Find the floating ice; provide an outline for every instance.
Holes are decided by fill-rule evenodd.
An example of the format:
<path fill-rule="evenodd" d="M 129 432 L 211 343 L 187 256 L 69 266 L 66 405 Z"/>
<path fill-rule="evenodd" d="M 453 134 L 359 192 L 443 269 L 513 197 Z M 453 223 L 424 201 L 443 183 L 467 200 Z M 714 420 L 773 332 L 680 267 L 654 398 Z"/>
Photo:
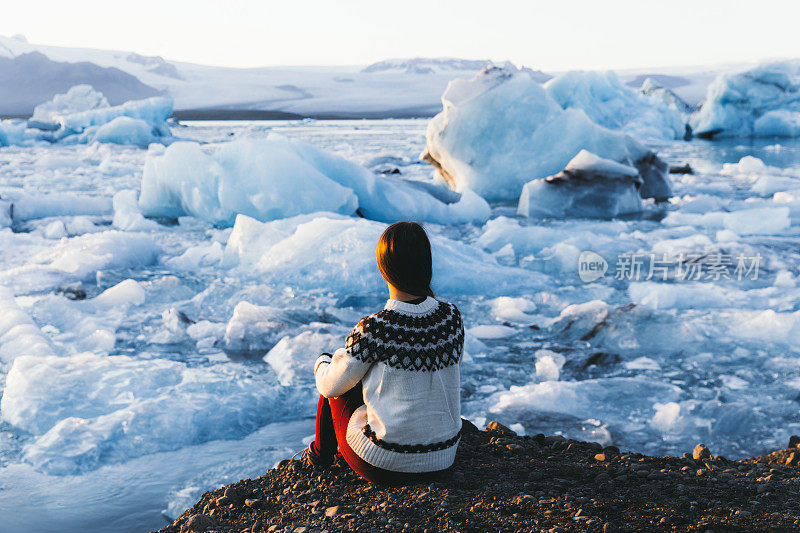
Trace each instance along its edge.
<path fill-rule="evenodd" d="M 307 378 L 313 375 L 313 365 L 320 353 L 332 353 L 337 349 L 343 346 L 344 340 L 349 332 L 344 328 L 339 328 L 336 334 L 317 331 L 305 331 L 293 337 L 285 336 L 264 356 L 264 361 L 270 365 L 276 373 L 281 384 L 285 386 L 292 386 L 300 378 Z"/>
<path fill-rule="evenodd" d="M 512 386 L 506 391 L 495 394 L 490 398 L 491 406 L 489 410 L 494 413 L 498 413 L 537 425 L 537 418 L 545 415 L 560 414 L 584 420 L 588 418 L 598 419 L 621 432 L 643 430 L 645 422 L 635 422 L 632 413 L 643 413 L 652 409 L 653 404 L 659 401 L 675 401 L 681 396 L 680 389 L 672 385 L 644 379 L 616 377 L 618 378 L 586 379 L 578 382 L 549 380 L 532 383 L 522 386 Z"/>
<path fill-rule="evenodd" d="M 723 218 L 723 224 L 725 228 L 730 230 L 739 235 L 766 235 L 778 233 L 790 226 L 790 208 L 781 206 L 783 207 L 771 207 L 748 209 L 744 209 L 725 214 Z"/>
<path fill-rule="evenodd" d="M 86 84 L 72 87 L 66 94 L 58 94 L 50 101 L 36 107 L 29 125 L 46 131 L 39 134 L 37 138 L 53 142 L 80 143 L 102 142 L 133 145 L 145 148 L 151 143 L 169 141 L 171 137 L 170 129 L 166 122 L 172 113 L 173 101 L 166 97 L 154 97 L 142 100 L 129 101 L 117 106 L 109 106 L 104 96 Z"/>
<path fill-rule="evenodd" d="M 115 228 L 128 231 L 145 231 L 157 229 L 159 226 L 156 222 L 144 218 L 138 206 L 137 192 L 133 190 L 123 190 L 116 193 L 113 198 L 113 209 L 114 213 L 112 223 Z"/>
<path fill-rule="evenodd" d="M 143 234 L 111 231 L 89 234 L 63 240 L 54 246 L 35 255 L 25 264 L 7 269 L 1 272 L 3 279 L 14 279 L 13 291 L 21 293 L 52 288 L 66 282 L 85 280 L 93 276 L 101 269 L 120 269 L 140 267 L 154 263 L 157 259 L 158 249 L 151 237 Z"/>
<path fill-rule="evenodd" d="M 697 135 L 708 137 L 763 137 L 772 136 L 795 137 L 800 135 L 800 85 L 796 73 L 796 67 L 789 62 L 765 64 L 742 73 L 730 74 L 720 74 L 709 87 L 705 101 L 699 111 L 691 117 L 691 126 Z"/>
<path fill-rule="evenodd" d="M 512 336 L 517 333 L 515 328 L 502 325 L 479 325 L 471 327 L 467 331 L 468 333 L 478 339 L 503 339 Z"/>
<path fill-rule="evenodd" d="M 112 202 L 109 198 L 93 195 L 78 194 L 66 192 L 29 194 L 13 191 L 4 200 L 13 204 L 13 220 L 22 221 L 51 217 L 66 216 L 105 215 L 112 212 Z"/>
<path fill-rule="evenodd" d="M 545 82 L 544 87 L 550 96 L 565 109 L 572 108 L 583 110 L 594 123 L 613 130 L 621 130 L 638 138 L 673 139 L 683 138 L 685 125 L 680 113 L 660 102 L 637 93 L 622 84 L 613 71 L 571 71 Z"/>
<path fill-rule="evenodd" d="M 328 211 L 346 214 L 358 212 L 368 218 L 390 222 L 406 219 L 444 223 L 482 222 L 488 219 L 490 210 L 485 201 L 469 190 L 459 195 L 433 184 L 390 177 L 379 178 L 363 167 L 305 143 L 277 138 L 266 140 L 241 140 L 221 145 L 208 155 L 195 143 L 177 143 L 167 149 L 163 156 L 149 158 L 145 165 L 140 202 L 143 212 L 148 215 L 176 218 L 185 215 L 192 215 L 218 225 L 231 225 L 236 214 L 244 214 L 262 221 L 267 221 L 317 211 Z"/>
<path fill-rule="evenodd" d="M 541 218 L 548 217 L 560 218 L 571 217 L 609 218 L 641 211 L 642 207 L 639 191 L 642 181 L 636 168 L 601 158 L 582 149 L 567 165 L 563 171 L 549 177 L 530 181 L 523 187 L 518 206 L 518 215 Z"/>
<path fill-rule="evenodd" d="M 139 283 L 129 278 L 106 290 L 94 298 L 94 302 L 103 306 L 114 307 L 128 305 L 141 305 L 145 302 L 146 294 L 144 289 Z"/>
<path fill-rule="evenodd" d="M 528 298 L 520 297 L 509 297 L 505 296 L 496 298 L 488 302 L 491 305 L 492 313 L 495 317 L 501 320 L 522 323 L 530 323 L 533 317 L 529 313 L 536 310 L 536 304 Z"/>
<path fill-rule="evenodd" d="M 652 78 L 649 77 L 644 80 L 640 89 L 641 93 L 649 98 L 660 102 L 669 108 L 684 114 L 691 112 L 694 109 L 672 90 L 665 88 Z"/>
<path fill-rule="evenodd" d="M 34 435 L 35 439 L 23 449 L 23 458 L 38 469 L 53 474 L 72 474 L 96 468 L 100 465 L 216 439 L 240 438 L 269 422 L 295 418 L 302 412 L 311 412 L 314 396 L 295 387 L 282 387 L 268 374 L 252 374 L 243 366 L 227 363 L 204 368 L 189 367 L 184 363 L 159 359 L 141 360 L 125 356 L 99 356 L 92 353 L 66 357 L 50 356 L 21 356 L 16 359 L 8 375 L 2 402 L 2 420 Z"/>
<path fill-rule="evenodd" d="M 0 285 L 0 362 L 9 363 L 19 356 L 24 355 L 50 355 L 54 354 L 53 346 L 49 340 L 41 331 L 26 312 L 19 307 L 10 291 Z"/>
<path fill-rule="evenodd" d="M 256 275 L 261 282 L 310 290 L 314 289 L 341 295 L 376 293 L 385 290 L 385 285 L 378 271 L 374 257 L 375 244 L 385 228 L 385 224 L 328 213 L 317 213 L 266 223 L 262 223 L 243 215 L 238 216 L 225 251 L 224 265 L 238 268 L 243 275 Z M 543 286 L 547 278 L 537 273 L 499 265 L 493 257 L 477 248 L 440 236 L 432 235 L 434 290 L 446 294 L 507 294 L 522 286 L 530 290 Z"/>
<path fill-rule="evenodd" d="M 790 226 L 790 208 L 786 206 L 776 206 L 734 210 L 729 212 L 721 211 L 713 211 L 701 215 L 697 214 L 674 212 L 669 213 L 663 220 L 663 224 L 674 226 L 691 225 L 708 229 L 727 229 L 738 235 L 764 235 L 779 233 Z M 691 237 L 696 240 L 695 246 L 710 246 L 710 239 L 703 235 Z M 671 251 L 663 247 L 667 245 L 659 245 L 657 249 L 654 245 L 654 251 L 662 252 Z M 689 239 L 685 238 L 680 242 L 675 242 L 681 247 L 686 248 L 687 243 L 682 242 Z"/>
<path fill-rule="evenodd" d="M 566 360 L 564 356 L 556 352 L 544 349 L 540 349 L 535 352 L 536 361 L 535 366 L 537 376 L 543 381 L 556 381 L 559 379 L 560 371 Z"/>
<path fill-rule="evenodd" d="M 111 107 L 109 102 L 101 92 L 95 90 L 89 85 L 84 84 L 74 86 L 63 94 L 56 94 L 50 101 L 37 105 L 29 122 L 30 126 L 57 129 L 60 125 L 61 117 L 81 112 Z"/>
<path fill-rule="evenodd" d="M 671 195 L 666 176 L 667 166 L 636 140 L 622 133 L 609 130 L 592 122 L 581 109 L 564 109 L 535 81 L 525 71 L 493 67 L 484 70 L 471 80 L 453 80 L 442 97 L 443 110 L 429 122 L 427 130 L 427 150 L 423 157 L 436 168 L 439 176 L 455 190 L 471 189 L 489 200 L 517 200 L 523 185 L 533 179 L 544 178 L 562 170 L 582 148 L 603 158 L 628 163 L 638 168 L 644 183 L 640 192 L 643 197 L 665 199 Z"/>
<path fill-rule="evenodd" d="M 681 414 L 681 408 L 679 404 L 675 402 L 668 402 L 666 403 L 656 403 L 653 407 L 656 412 L 650 422 L 651 426 L 658 430 L 663 434 L 677 434 L 683 431 L 687 421 Z"/>

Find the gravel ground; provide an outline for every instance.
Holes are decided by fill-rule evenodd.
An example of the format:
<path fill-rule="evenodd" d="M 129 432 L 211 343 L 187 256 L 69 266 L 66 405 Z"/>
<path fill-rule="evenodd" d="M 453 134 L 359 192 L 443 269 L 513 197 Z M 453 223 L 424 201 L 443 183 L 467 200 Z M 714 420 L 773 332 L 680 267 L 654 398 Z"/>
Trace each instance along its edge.
<path fill-rule="evenodd" d="M 702 444 L 682 457 L 652 457 L 634 453 L 620 453 L 617 448 L 541 435 L 522 437 L 496 422 L 482 432 L 466 421 L 456 463 L 431 483 L 401 487 L 374 486 L 360 479 L 341 461 L 324 470 L 309 469 L 298 462 L 285 461 L 258 479 L 247 479 L 206 494 L 162 533 L 180 533 L 207 531 L 243 532 L 396 531 L 430 533 L 444 531 L 478 532 L 495 531 L 800 531 L 800 439 L 793 437 L 789 448 L 760 457 L 735 461 L 713 456 Z"/>

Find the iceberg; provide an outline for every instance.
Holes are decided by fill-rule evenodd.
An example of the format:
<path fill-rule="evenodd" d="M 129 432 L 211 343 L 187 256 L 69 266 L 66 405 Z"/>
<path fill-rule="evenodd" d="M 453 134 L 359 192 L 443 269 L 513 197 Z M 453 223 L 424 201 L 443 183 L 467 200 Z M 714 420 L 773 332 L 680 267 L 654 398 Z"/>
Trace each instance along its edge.
<path fill-rule="evenodd" d="M 257 276 L 260 282 L 280 287 L 287 286 L 305 291 L 318 290 L 338 295 L 373 294 L 385 291 L 385 284 L 377 268 L 374 256 L 375 245 L 385 226 L 381 223 L 329 213 L 317 213 L 264 223 L 243 215 L 238 216 L 228 241 L 222 265 L 245 277 Z M 498 264 L 495 258 L 476 247 L 432 234 L 433 264 L 433 287 L 437 294 L 485 294 L 506 295 L 522 289 L 531 290 L 546 286 L 548 278 L 541 274 Z"/>
<path fill-rule="evenodd" d="M 49 101 L 36 106 L 32 116 L 28 122 L 29 126 L 42 129 L 58 129 L 62 116 L 93 110 L 111 107 L 108 101 L 102 93 L 96 90 L 90 85 L 83 84 L 74 86 L 63 94 L 57 94 Z"/>
<path fill-rule="evenodd" d="M 88 85 L 80 85 L 72 88 L 66 93 L 56 95 L 51 101 L 41 104 L 35 108 L 33 117 L 28 121 L 28 125 L 44 131 L 38 135 L 38 139 L 51 142 L 80 143 L 100 142 L 133 145 L 145 148 L 151 143 L 169 141 L 171 137 L 170 129 L 166 121 L 172 114 L 173 103 L 170 97 L 153 97 L 141 100 L 129 101 L 117 106 L 110 106 L 103 95 Z"/>
<path fill-rule="evenodd" d="M 163 154 L 149 157 L 145 164 L 139 203 L 144 216 L 175 218 L 191 215 L 219 226 L 231 226 L 237 214 L 243 214 L 261 221 L 267 221 L 319 211 L 326 211 L 349 215 L 357 212 L 366 218 L 387 222 L 410 219 L 447 224 L 470 222 L 484 223 L 489 217 L 490 209 L 487 203 L 471 190 L 459 194 L 428 182 L 377 176 L 362 166 L 303 142 L 271 137 L 265 140 L 245 139 L 222 144 L 206 152 L 198 143 L 178 142 L 168 147 Z"/>
<path fill-rule="evenodd" d="M 609 218 L 641 211 L 642 205 L 638 190 L 642 183 L 638 170 L 633 167 L 602 158 L 583 149 L 576 157 L 571 160 L 563 171 L 550 177 L 530 181 L 523 188 L 518 207 L 518 215 L 543 218 L 548 217 L 559 218 L 576 217 L 599 218 Z"/>
<path fill-rule="evenodd" d="M 583 149 L 604 158 L 635 166 L 644 180 L 639 195 L 664 200 L 672 195 L 666 164 L 639 142 L 624 133 L 607 129 L 594 123 L 582 109 L 564 109 L 526 72 L 513 69 L 492 67 L 485 69 L 471 80 L 452 80 L 442 98 L 443 110 L 429 122 L 426 135 L 427 145 L 423 158 L 434 166 L 439 177 L 455 190 L 471 189 L 488 200 L 505 201 L 518 199 L 524 185 L 533 179 L 548 177 L 560 171 Z"/>
<path fill-rule="evenodd" d="M 571 71 L 563 74 L 545 83 L 544 87 L 548 94 L 564 109 L 572 108 L 583 110 L 593 122 L 609 129 L 623 131 L 638 138 L 669 139 L 678 139 L 683 137 L 685 130 L 685 124 L 680 114 L 662 103 L 639 94 L 624 86 L 613 71 Z"/>
<path fill-rule="evenodd" d="M 651 77 L 647 77 L 643 82 L 639 90 L 639 92 L 649 98 L 660 102 L 669 108 L 682 114 L 682 116 L 691 112 L 695 109 L 673 91 L 664 87 Z"/>
<path fill-rule="evenodd" d="M 699 137 L 766 137 L 770 136 L 791 137 L 800 136 L 800 82 L 795 72 L 797 67 L 787 62 L 764 64 L 748 71 L 740 73 L 719 75 L 709 87 L 706 99 L 699 111 L 691 117 L 690 124 Z"/>

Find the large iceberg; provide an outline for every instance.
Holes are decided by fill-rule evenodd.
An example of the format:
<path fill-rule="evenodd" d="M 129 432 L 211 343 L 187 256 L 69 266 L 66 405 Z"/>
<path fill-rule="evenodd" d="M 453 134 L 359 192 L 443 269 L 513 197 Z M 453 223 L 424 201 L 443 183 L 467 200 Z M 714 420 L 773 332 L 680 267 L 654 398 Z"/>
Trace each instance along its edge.
<path fill-rule="evenodd" d="M 29 125 L 44 131 L 38 135 L 39 139 L 52 142 L 79 143 L 105 142 L 134 145 L 145 148 L 151 143 L 169 141 L 171 137 L 170 129 L 166 121 L 172 114 L 173 103 L 171 98 L 159 97 L 130 101 L 118 106 L 109 106 L 104 96 L 87 85 L 80 85 L 72 88 L 65 94 L 58 94 L 50 101 L 36 107 Z"/>
<path fill-rule="evenodd" d="M 362 166 L 303 142 L 273 137 L 265 140 L 245 139 L 226 143 L 205 151 L 198 143 L 182 142 L 173 144 L 160 155 L 149 157 L 145 164 L 139 201 L 143 214 L 147 216 L 175 218 L 186 215 L 194 216 L 220 226 L 231 226 L 237 214 L 243 214 L 262 221 L 266 221 L 318 211 L 329 211 L 344 214 L 358 213 L 367 218 L 388 222 L 408 219 L 441 223 L 485 222 L 491 213 L 488 204 L 472 191 L 466 190 L 459 194 L 432 183 L 377 176 Z"/>
<path fill-rule="evenodd" d="M 238 216 L 224 253 L 223 266 L 230 268 L 244 276 L 257 276 L 260 282 L 307 291 L 322 291 L 343 296 L 385 292 L 385 285 L 377 268 L 374 256 L 375 245 L 386 225 L 377 222 L 327 213 L 316 213 L 264 223 L 243 215 Z M 444 237 L 432 235 L 433 266 L 434 276 L 432 285 L 437 294 L 511 294 L 522 289 L 533 290 L 547 286 L 547 277 L 541 274 L 498 264 L 494 257 L 479 249 Z"/>
<path fill-rule="evenodd" d="M 443 110 L 429 122 L 427 130 L 427 151 L 422 157 L 436 168 L 439 176 L 455 190 L 471 189 L 489 200 L 517 200 L 524 184 L 534 179 L 547 177 L 563 170 L 569 161 L 583 148 L 603 158 L 636 166 L 643 180 L 640 196 L 664 200 L 672 194 L 666 173 L 668 167 L 642 144 L 626 134 L 596 125 L 581 109 L 564 109 L 545 90 L 525 72 L 508 68 L 487 68 L 472 79 L 451 81 L 442 98 Z"/>
<path fill-rule="evenodd" d="M 572 159 L 563 171 L 547 178 L 533 180 L 524 186 L 518 206 L 518 213 L 523 216 L 564 218 L 571 217 L 611 218 L 617 216 L 641 211 L 642 205 L 638 190 L 641 185 L 641 178 L 636 168 L 599 157 L 583 149 L 576 157 Z"/>
<path fill-rule="evenodd" d="M 767 137 L 772 136 L 793 137 L 800 136 L 800 82 L 796 74 L 797 66 L 787 62 L 764 64 L 743 73 L 729 74 L 720 74 L 708 88 L 707 97 L 701 108 L 690 120 L 691 126 L 699 137 Z"/>
<path fill-rule="evenodd" d="M 593 122 L 609 129 L 623 131 L 639 138 L 672 139 L 682 138 L 685 132 L 685 124 L 680 113 L 658 101 L 646 97 L 624 86 L 613 71 L 571 71 L 545 82 L 544 87 L 548 94 L 565 109 L 572 108 L 583 110 Z"/>

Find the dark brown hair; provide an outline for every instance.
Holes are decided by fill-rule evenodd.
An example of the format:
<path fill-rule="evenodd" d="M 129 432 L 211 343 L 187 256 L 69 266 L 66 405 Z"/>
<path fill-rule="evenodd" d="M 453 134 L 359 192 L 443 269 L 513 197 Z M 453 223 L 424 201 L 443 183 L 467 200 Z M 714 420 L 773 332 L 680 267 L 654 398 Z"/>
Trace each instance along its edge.
<path fill-rule="evenodd" d="M 421 224 L 413 222 L 398 222 L 389 226 L 383 233 L 378 242 L 376 250 L 377 264 L 382 275 L 386 281 L 405 293 L 416 296 L 434 296 L 431 286 L 432 272 L 431 245 L 427 235 Z"/>

